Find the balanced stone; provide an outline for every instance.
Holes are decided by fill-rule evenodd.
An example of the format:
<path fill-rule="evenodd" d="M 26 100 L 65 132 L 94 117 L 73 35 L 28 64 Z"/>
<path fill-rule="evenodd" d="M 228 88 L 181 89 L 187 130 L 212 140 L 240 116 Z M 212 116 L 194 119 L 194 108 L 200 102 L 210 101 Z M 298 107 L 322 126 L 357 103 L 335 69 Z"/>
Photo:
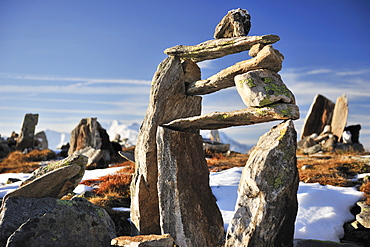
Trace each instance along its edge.
<path fill-rule="evenodd" d="M 266 45 L 257 55 L 256 57 L 243 61 L 237 63 L 221 71 L 205 80 L 202 80 L 191 83 L 188 87 L 187 92 L 190 95 L 198 95 L 207 94 L 215 92 L 224 88 L 235 86 L 234 80 L 234 76 L 245 73 L 249 71 L 260 69 L 266 69 L 271 70 L 277 72 L 281 70 L 282 66 L 282 62 L 284 58 L 282 54 L 278 50 L 274 49 L 271 45 Z"/>
<path fill-rule="evenodd" d="M 221 242 L 224 236 L 224 230 L 222 217 L 214 196 L 209 185 L 209 172 L 205 158 L 205 154 L 203 150 L 203 140 L 201 135 L 189 132 L 176 131 L 165 128 L 159 127 L 157 134 L 158 160 L 158 183 L 160 214 L 161 227 L 162 233 L 168 233 L 173 237 L 177 246 L 187 247 L 194 246 L 218 246 Z"/>
<path fill-rule="evenodd" d="M 132 247 L 136 246 L 139 247 L 173 247 L 174 245 L 174 241 L 172 237 L 168 234 L 160 235 L 149 234 L 151 235 L 128 236 L 123 236 L 117 237 L 111 240 L 111 246 L 115 246 L 116 247 L 120 246 L 127 247 L 127 246 Z"/>
<path fill-rule="evenodd" d="M 343 96 L 338 97 L 334 108 L 332 122 L 331 121 L 332 132 L 338 139 L 339 142 L 344 130 L 347 123 L 348 111 L 348 100 L 345 95 L 341 95 Z"/>
<path fill-rule="evenodd" d="M 239 9 L 233 9 L 231 10 L 227 13 L 216 27 L 214 34 L 214 38 L 218 39 L 219 38 L 227 38 L 232 37 L 247 36 L 249 32 L 251 27 L 251 23 L 250 20 L 251 18 L 249 13 L 247 10 L 238 8 Z"/>
<path fill-rule="evenodd" d="M 299 110 L 298 106 L 294 104 L 278 103 L 259 108 L 255 107 L 250 107 L 239 110 L 227 112 L 214 112 L 207 114 L 185 118 L 180 118 L 162 125 L 172 129 L 185 131 L 189 131 L 197 129 L 209 130 L 225 128 L 235 126 L 250 125 L 278 120 L 294 119 L 292 120 L 299 119 Z"/>
<path fill-rule="evenodd" d="M 159 66 L 153 78 L 150 96 L 150 100 L 146 114 L 139 132 L 138 138 L 135 151 L 135 160 L 136 164 L 135 171 L 131 185 L 131 220 L 135 229 L 133 229 L 135 234 L 161 234 L 160 230 L 157 181 L 158 177 L 157 160 L 156 131 L 159 125 L 169 122 L 175 119 L 198 115 L 201 115 L 201 97 L 195 96 L 186 96 L 185 91 L 184 73 L 179 57 L 167 57 Z"/>
<path fill-rule="evenodd" d="M 252 151 L 246 165 L 243 170 L 238 190 L 238 195 L 234 217 L 232 219 L 229 225 L 227 233 L 225 246 L 229 247 L 246 246 L 292 246 L 294 231 L 294 226 L 296 215 L 298 209 L 297 192 L 299 180 L 296 164 L 296 132 L 292 121 L 288 120 L 274 127 L 260 138 L 256 146 Z"/>
<path fill-rule="evenodd" d="M 38 122 L 38 119 L 39 115 L 37 114 L 32 114 L 30 113 L 25 115 L 23 122 L 21 131 L 19 136 L 17 140 L 16 147 L 17 150 L 22 151 L 29 148 L 33 149 L 34 147 L 34 141 L 35 129 Z"/>
<path fill-rule="evenodd" d="M 294 96 L 290 90 L 286 86 L 281 79 L 280 75 L 275 72 L 268 70 L 262 69 L 264 70 L 256 70 L 252 71 L 239 75 L 235 76 L 235 82 L 236 88 L 238 92 L 246 106 L 260 107 L 272 104 L 278 102 L 282 102 L 286 103 L 295 104 L 295 100 Z"/>
<path fill-rule="evenodd" d="M 194 62 L 201 62 L 201 61 L 214 59 L 248 50 L 255 44 L 261 43 L 264 44 L 272 44 L 280 40 L 279 36 L 270 34 L 271 35 L 255 36 L 248 36 L 228 38 L 217 39 L 206 41 L 197 45 L 191 46 L 179 45 L 166 49 L 164 53 L 171 56 L 176 56 L 183 59 L 190 59 Z"/>

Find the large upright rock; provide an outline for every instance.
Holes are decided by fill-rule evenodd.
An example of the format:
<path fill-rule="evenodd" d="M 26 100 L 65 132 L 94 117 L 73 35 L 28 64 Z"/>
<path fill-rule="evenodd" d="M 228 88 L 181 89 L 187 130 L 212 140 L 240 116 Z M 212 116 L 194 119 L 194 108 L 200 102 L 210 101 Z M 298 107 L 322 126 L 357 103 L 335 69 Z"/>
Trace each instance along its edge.
<path fill-rule="evenodd" d="M 345 95 L 341 95 L 343 96 L 338 97 L 334 108 L 333 117 L 331 122 L 332 132 L 338 139 L 339 142 L 344 130 L 347 123 L 348 111 L 348 100 Z"/>
<path fill-rule="evenodd" d="M 223 220 L 215 199 L 209 185 L 209 171 L 206 162 L 202 144 L 203 144 L 202 136 L 198 134 L 187 132 L 176 131 L 161 127 L 159 127 L 157 134 L 158 160 L 158 170 L 159 174 L 158 183 L 160 214 L 160 219 L 162 234 L 168 233 L 174 238 L 176 245 L 184 247 L 195 246 L 215 246 L 219 245 L 224 235 Z"/>
<path fill-rule="evenodd" d="M 296 164 L 296 132 L 292 120 L 288 120 L 274 127 L 260 138 L 256 146 L 252 151 L 245 167 L 244 167 L 238 191 L 238 196 L 235 214 L 229 225 L 226 238 L 226 246 L 232 247 L 241 246 L 292 246 L 294 231 L 294 225 L 298 207 L 297 198 L 297 192 L 299 179 Z"/>
<path fill-rule="evenodd" d="M 321 133 L 326 125 L 331 125 L 332 117 L 335 104 L 324 96 L 319 94 L 315 96 L 315 97 L 311 105 L 304 122 L 301 133 L 301 139 L 310 135 L 316 133 L 317 135 Z"/>
<path fill-rule="evenodd" d="M 29 148 L 33 149 L 34 147 L 34 143 L 35 129 L 38 122 L 38 119 L 39 115 L 37 114 L 32 114 L 30 113 L 25 115 L 21 131 L 19 136 L 17 140 L 16 149 L 20 151 L 22 151 Z"/>
<path fill-rule="evenodd" d="M 160 234 L 157 180 L 158 175 L 157 166 L 157 157 L 156 134 L 158 126 L 179 118 L 199 115 L 201 112 L 201 98 L 196 96 L 186 96 L 185 91 L 184 72 L 179 58 L 175 57 L 167 57 L 158 67 L 158 69 L 153 78 L 149 105 L 139 133 L 135 151 L 135 157 L 136 165 L 135 172 L 131 186 L 131 219 L 133 224 L 136 228 L 133 232 L 143 234 Z"/>

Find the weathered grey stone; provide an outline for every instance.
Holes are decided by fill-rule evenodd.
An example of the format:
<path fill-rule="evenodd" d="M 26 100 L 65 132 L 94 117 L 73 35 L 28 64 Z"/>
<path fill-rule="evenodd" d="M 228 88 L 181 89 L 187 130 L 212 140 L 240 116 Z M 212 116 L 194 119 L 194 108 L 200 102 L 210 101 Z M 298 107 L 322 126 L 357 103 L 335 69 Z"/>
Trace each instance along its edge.
<path fill-rule="evenodd" d="M 197 129 L 209 129 L 207 130 L 225 128 L 233 126 L 250 125 L 278 120 L 294 119 L 292 120 L 299 119 L 299 110 L 298 105 L 281 103 L 277 103 L 262 108 L 250 107 L 239 110 L 228 112 L 214 112 L 203 115 L 185 118 L 180 118 L 162 125 L 171 129 L 187 131 Z"/>
<path fill-rule="evenodd" d="M 351 142 L 354 143 L 361 143 L 359 142 L 359 138 L 361 127 L 361 125 L 359 124 L 355 125 L 352 125 L 345 127 L 344 131 L 349 131 L 351 134 Z"/>
<path fill-rule="evenodd" d="M 48 142 L 47 137 L 44 131 L 40 131 L 42 132 L 38 132 L 35 136 L 35 147 L 38 149 L 42 149 L 40 150 L 47 149 L 48 149 Z"/>
<path fill-rule="evenodd" d="M 338 139 L 339 142 L 341 140 L 342 134 L 347 123 L 348 111 L 348 100 L 345 95 L 341 95 L 343 96 L 338 97 L 336 101 L 333 113 L 332 121 L 331 122 L 332 132 Z"/>
<path fill-rule="evenodd" d="M 370 228 L 370 206 L 368 205 L 364 202 L 357 202 L 357 205 L 361 207 L 361 211 L 360 213 L 356 215 L 356 219 L 360 224 L 366 228 Z"/>
<path fill-rule="evenodd" d="M 109 150 L 96 149 L 89 146 L 82 149 L 78 150 L 74 152 L 74 155 L 83 155 L 87 157 L 88 159 L 86 167 L 86 169 L 88 169 L 103 168 L 102 160 L 110 160 L 110 155 Z"/>
<path fill-rule="evenodd" d="M 22 151 L 29 148 L 33 149 L 34 147 L 34 141 L 35 129 L 38 122 L 38 119 L 39 115 L 37 114 L 33 114 L 29 113 L 25 115 L 23 122 L 21 131 L 16 144 L 16 149 Z"/>
<path fill-rule="evenodd" d="M 164 53 L 171 56 L 176 56 L 180 58 L 186 59 L 190 59 L 194 62 L 201 62 L 201 61 L 214 59 L 248 50 L 255 44 L 259 43 L 268 44 L 272 44 L 280 40 L 279 36 L 269 34 L 271 35 L 255 36 L 248 36 L 228 38 L 217 39 L 206 41 L 197 45 L 192 46 L 180 45 L 165 49 Z"/>
<path fill-rule="evenodd" d="M 294 231 L 294 226 L 296 215 L 298 209 L 297 192 L 299 180 L 296 164 L 296 132 L 292 121 L 288 120 L 274 127 L 260 138 L 256 146 L 252 151 L 245 167 L 244 168 L 239 186 L 235 214 L 230 223 L 227 233 L 225 246 L 292 246 Z"/>
<path fill-rule="evenodd" d="M 320 144 L 316 144 L 312 146 L 307 148 L 303 149 L 303 153 L 306 154 L 313 154 L 317 153 L 322 150 L 322 146 Z"/>
<path fill-rule="evenodd" d="M 198 65 L 194 62 L 190 60 L 184 60 L 186 61 L 182 62 L 182 66 L 184 73 L 184 82 L 188 84 L 201 79 L 201 71 Z"/>
<path fill-rule="evenodd" d="M 38 169 L 32 173 L 31 177 L 23 182 L 19 188 L 5 195 L 4 200 L 12 196 L 19 196 L 33 198 L 40 198 L 49 197 L 60 198 L 68 193 L 72 192 L 81 180 L 84 174 L 87 161 L 87 157 L 80 155 L 72 155 L 65 159 L 50 165 Z"/>
<path fill-rule="evenodd" d="M 266 69 L 271 70 L 276 72 L 280 71 L 282 67 L 283 55 L 279 51 L 274 49 L 271 45 L 266 45 L 257 55 L 257 56 L 248 60 L 242 61 L 235 64 L 221 71 L 205 80 L 202 80 L 191 83 L 188 87 L 187 92 L 190 95 L 197 95 L 208 94 L 220 90 L 224 88 L 235 86 L 234 79 L 235 76 L 245 73 L 249 71 L 260 69 Z"/>
<path fill-rule="evenodd" d="M 263 69 L 259 70 L 254 70 L 234 77 L 236 88 L 238 92 L 246 106 L 259 107 L 270 105 L 277 102 L 281 102 L 295 104 L 295 100 L 294 96 L 290 90 L 286 86 L 283 82 L 279 74 L 275 72 L 268 70 Z"/>
<path fill-rule="evenodd" d="M 332 117 L 335 104 L 324 96 L 319 94 L 315 96 L 315 97 L 306 116 L 302 130 L 301 135 L 301 139 L 314 133 L 318 134 L 321 133 L 326 125 L 331 125 Z"/>
<path fill-rule="evenodd" d="M 227 15 L 223 17 L 223 18 L 217 26 L 216 26 L 214 34 L 214 38 L 218 39 L 219 38 L 227 38 L 234 37 L 247 36 L 249 32 L 251 27 L 250 16 L 249 12 L 247 10 L 238 8 L 239 9 L 233 9 L 229 11 L 228 11 Z"/>
<path fill-rule="evenodd" d="M 214 246 L 219 245 L 224 235 L 223 220 L 209 185 L 209 171 L 206 162 L 202 144 L 203 143 L 201 135 L 189 132 L 176 131 L 161 127 L 158 128 L 157 135 L 158 165 L 158 171 L 159 175 L 158 182 L 161 227 L 162 233 L 168 233 L 174 238 L 176 245 L 184 247 L 189 246 Z"/>
<path fill-rule="evenodd" d="M 174 245 L 174 241 L 172 237 L 168 234 L 160 235 L 149 234 L 151 235 L 146 235 L 132 236 L 134 237 L 128 236 L 123 236 L 117 237 L 111 240 L 111 245 L 114 246 L 135 247 L 173 247 Z"/>
<path fill-rule="evenodd" d="M 158 173 L 157 168 L 157 157 L 156 134 L 158 126 L 179 118 L 199 115 L 201 112 L 201 97 L 186 96 L 185 91 L 184 73 L 179 58 L 175 57 L 168 57 L 158 67 L 158 69 L 153 78 L 152 86 L 150 96 L 150 100 L 146 114 L 140 129 L 135 151 L 135 157 L 136 165 L 135 172 L 131 186 L 131 219 L 133 224 L 136 228 L 133 232 L 143 234 L 160 234 L 157 182 Z"/>
<path fill-rule="evenodd" d="M 82 246 L 93 246 L 91 247 L 109 246 L 112 238 L 116 237 L 114 223 L 104 209 L 95 206 L 83 198 L 77 198 L 71 201 L 60 200 L 51 198 L 44 198 L 40 199 L 17 197 L 12 197 L 7 200 L 4 208 L 1 214 L 1 220 L 0 231 L 7 233 L 12 232 L 7 241 L 7 247 L 40 246 L 53 246 L 57 247 Z M 3 240 L 6 236 L 1 234 Z"/>

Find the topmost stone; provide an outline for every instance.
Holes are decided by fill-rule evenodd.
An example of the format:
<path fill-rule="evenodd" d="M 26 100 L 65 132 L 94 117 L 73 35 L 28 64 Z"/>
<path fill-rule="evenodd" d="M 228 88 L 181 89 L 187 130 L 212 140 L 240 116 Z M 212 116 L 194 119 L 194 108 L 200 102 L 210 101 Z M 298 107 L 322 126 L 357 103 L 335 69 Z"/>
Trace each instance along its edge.
<path fill-rule="evenodd" d="M 251 23 L 250 20 L 251 18 L 249 13 L 247 10 L 238 8 L 239 9 L 234 9 L 229 11 L 226 16 L 224 16 L 220 23 L 216 26 L 214 34 L 214 38 L 218 39 L 219 38 L 229 38 L 234 37 L 247 36 L 249 32 L 251 27 Z"/>

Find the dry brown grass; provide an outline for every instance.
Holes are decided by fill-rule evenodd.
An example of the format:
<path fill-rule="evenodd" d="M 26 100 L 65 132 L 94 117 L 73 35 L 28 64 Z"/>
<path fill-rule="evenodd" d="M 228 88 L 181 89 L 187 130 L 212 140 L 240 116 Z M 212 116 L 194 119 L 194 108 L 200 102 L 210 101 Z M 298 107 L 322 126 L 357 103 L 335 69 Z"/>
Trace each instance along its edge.
<path fill-rule="evenodd" d="M 48 149 L 42 150 L 33 150 L 26 154 L 24 154 L 20 151 L 16 151 L 11 153 L 5 158 L 3 160 L 0 164 L 0 173 L 19 173 L 23 172 L 27 173 L 31 172 L 40 167 L 40 161 L 46 161 L 51 160 L 56 158 L 56 154 L 52 151 Z"/>
<path fill-rule="evenodd" d="M 359 160 L 355 160 L 349 156 L 333 155 L 327 156 L 319 157 L 299 156 L 298 158 L 297 165 L 299 172 L 300 181 L 308 183 L 318 183 L 322 185 L 347 186 L 353 186 L 357 184 L 349 180 L 357 174 L 370 172 L 370 166 L 364 161 Z"/>
<path fill-rule="evenodd" d="M 220 171 L 234 167 L 244 167 L 249 157 L 249 155 L 248 154 L 244 154 L 236 153 L 232 152 L 231 154 L 226 156 L 226 155 L 220 153 L 210 154 L 207 155 L 212 157 L 207 159 L 207 164 L 211 172 L 216 172 Z"/>
<path fill-rule="evenodd" d="M 364 192 L 365 200 L 366 204 L 369 205 L 370 205 L 370 182 L 365 182 L 367 183 L 363 183 L 360 188 L 360 191 Z"/>

